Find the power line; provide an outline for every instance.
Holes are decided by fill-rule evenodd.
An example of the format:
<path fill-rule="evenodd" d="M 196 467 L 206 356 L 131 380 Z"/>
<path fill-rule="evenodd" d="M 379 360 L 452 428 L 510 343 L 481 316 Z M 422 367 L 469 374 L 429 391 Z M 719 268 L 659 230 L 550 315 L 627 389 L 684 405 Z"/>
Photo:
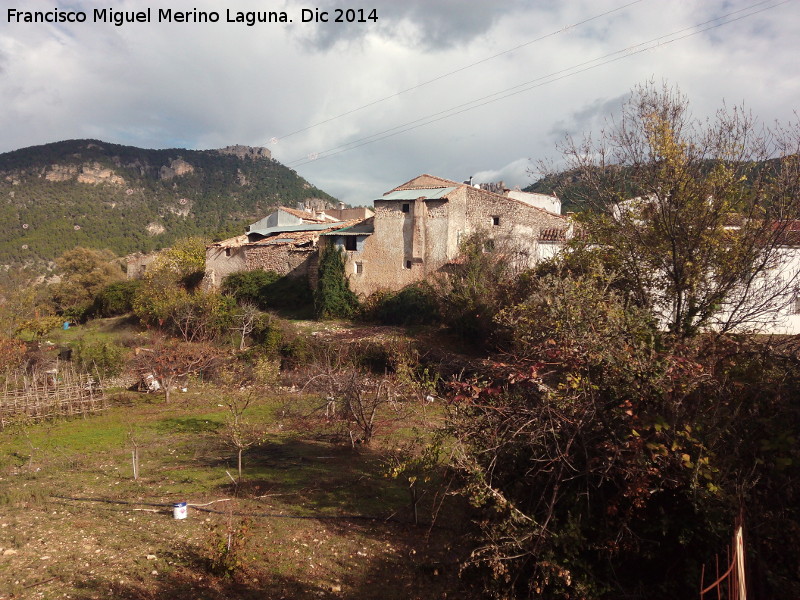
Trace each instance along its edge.
<path fill-rule="evenodd" d="M 402 90 L 381 98 L 371 101 L 366 104 L 294 131 L 279 137 L 273 138 L 274 142 L 287 139 L 295 135 L 341 118 L 388 100 L 459 73 L 471 68 L 538 42 L 560 34 L 600 18 L 642 2 L 644 0 L 635 0 L 629 3 L 581 21 L 563 27 L 550 33 L 474 62 Z"/>
<path fill-rule="evenodd" d="M 676 37 L 672 37 L 771 2 L 773 0 L 764 0 L 747 8 L 734 11 L 708 21 L 661 36 L 549 74 L 488 95 L 405 123 L 388 129 L 329 149 L 312 155 L 291 161 L 286 165 L 293 168 L 307 164 L 410 131 L 540 87 L 646 51 L 652 50 L 749 17 L 789 2 L 785 0 L 731 19 Z"/>

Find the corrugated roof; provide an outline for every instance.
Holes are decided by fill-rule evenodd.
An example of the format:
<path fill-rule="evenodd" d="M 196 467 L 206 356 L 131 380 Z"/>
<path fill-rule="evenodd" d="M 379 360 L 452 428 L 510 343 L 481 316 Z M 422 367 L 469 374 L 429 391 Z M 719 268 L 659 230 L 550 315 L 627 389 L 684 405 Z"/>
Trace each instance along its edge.
<path fill-rule="evenodd" d="M 419 198 L 432 199 L 438 199 L 446 196 L 456 190 L 456 187 L 447 187 L 443 188 L 423 188 L 398 190 L 389 192 L 378 200 L 415 200 Z"/>
<path fill-rule="evenodd" d="M 298 225 L 294 225 L 278 226 L 266 228 L 249 230 L 248 234 L 258 234 L 263 236 L 267 236 L 279 233 L 309 231 L 322 231 L 330 228 L 332 223 L 305 223 Z"/>
<path fill-rule="evenodd" d="M 365 235 L 371 235 L 374 231 L 374 216 L 350 226 L 321 234 L 326 236 L 341 235 L 348 235 L 352 236 Z"/>
<path fill-rule="evenodd" d="M 292 215 L 304 220 L 316 221 L 317 222 L 323 221 L 323 219 L 310 212 L 289 208 L 290 207 L 281 206 L 277 209 Z"/>

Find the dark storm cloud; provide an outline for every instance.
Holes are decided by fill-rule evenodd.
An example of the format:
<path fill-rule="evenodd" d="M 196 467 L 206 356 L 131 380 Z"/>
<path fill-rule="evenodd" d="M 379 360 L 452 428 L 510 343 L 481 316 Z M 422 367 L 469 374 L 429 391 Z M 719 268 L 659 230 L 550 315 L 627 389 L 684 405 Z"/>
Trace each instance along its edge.
<path fill-rule="evenodd" d="M 379 21 L 372 23 L 321 23 L 311 26 L 305 24 L 299 35 L 310 48 L 319 51 L 328 51 L 338 43 L 359 41 L 369 33 L 395 39 L 402 44 L 427 50 L 444 49 L 465 44 L 489 31 L 498 20 L 506 15 L 525 8 L 526 3 L 521 0 L 511 0 L 501 3 L 491 0 L 476 0 L 466 3 L 461 0 L 412 0 L 404 2 L 393 0 L 377 0 L 369 6 L 375 9 Z M 320 10 L 326 10 L 333 14 L 333 10 L 342 4 L 333 0 L 328 0 L 320 3 Z"/>

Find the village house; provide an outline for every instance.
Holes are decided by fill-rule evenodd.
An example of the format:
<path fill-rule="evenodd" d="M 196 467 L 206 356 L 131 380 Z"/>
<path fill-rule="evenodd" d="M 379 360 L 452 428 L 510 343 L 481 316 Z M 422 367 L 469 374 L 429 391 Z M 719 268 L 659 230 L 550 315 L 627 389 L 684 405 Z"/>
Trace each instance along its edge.
<path fill-rule="evenodd" d="M 206 268 L 204 282 L 206 288 L 217 288 L 225 277 L 235 272 L 256 270 L 273 271 L 281 275 L 293 277 L 308 277 L 312 286 L 316 279 L 316 269 L 318 262 L 318 242 L 321 235 L 356 223 L 372 213 L 367 208 L 345 209 L 341 204 L 338 209 L 304 210 L 280 207 L 266 217 L 248 226 L 245 234 L 209 245 L 206 250 Z"/>
<path fill-rule="evenodd" d="M 375 217 L 321 234 L 322 244 L 335 244 L 344 251 L 347 271 L 351 289 L 360 296 L 367 296 L 379 290 L 396 291 L 408 285 L 428 278 L 459 258 L 462 242 L 475 233 L 485 236 L 486 249 L 504 252 L 523 269 L 556 253 L 570 235 L 571 227 L 568 219 L 541 206 L 561 210 L 556 197 L 511 191 L 498 186 L 492 191 L 467 182 L 461 183 L 425 174 L 404 183 L 374 201 Z"/>

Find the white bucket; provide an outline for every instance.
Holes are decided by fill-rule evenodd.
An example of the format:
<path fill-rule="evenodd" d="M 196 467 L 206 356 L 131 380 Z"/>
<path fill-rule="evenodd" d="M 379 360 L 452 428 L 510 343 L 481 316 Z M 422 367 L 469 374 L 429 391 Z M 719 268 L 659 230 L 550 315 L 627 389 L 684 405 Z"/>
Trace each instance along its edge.
<path fill-rule="evenodd" d="M 173 504 L 173 513 L 174 519 L 187 519 L 187 502 L 181 502 Z"/>

